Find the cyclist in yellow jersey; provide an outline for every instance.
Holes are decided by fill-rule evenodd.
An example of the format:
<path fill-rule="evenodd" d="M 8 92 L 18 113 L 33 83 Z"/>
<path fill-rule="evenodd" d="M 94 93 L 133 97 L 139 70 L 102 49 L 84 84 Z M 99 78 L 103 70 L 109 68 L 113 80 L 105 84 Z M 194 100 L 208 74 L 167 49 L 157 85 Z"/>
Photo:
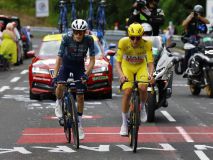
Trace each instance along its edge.
<path fill-rule="evenodd" d="M 117 53 L 116 56 L 116 68 L 120 77 L 120 82 L 122 83 L 124 82 L 124 84 L 122 88 L 124 92 L 122 99 L 122 124 L 120 132 L 120 135 L 124 136 L 128 135 L 127 122 L 129 107 L 129 103 L 133 85 L 131 82 L 134 80 L 134 73 L 136 76 L 136 80 L 142 81 L 146 81 L 150 80 L 151 84 L 152 83 L 154 82 L 153 73 L 154 67 L 153 63 L 154 59 L 152 53 L 152 43 L 153 42 L 142 39 L 142 36 L 144 32 L 144 30 L 141 24 L 137 23 L 132 23 L 128 28 L 128 37 L 124 37 L 119 40 Z M 147 117 L 145 109 L 145 103 L 147 99 L 147 84 L 145 83 L 139 83 L 139 89 L 142 109 L 141 118 L 142 121 L 146 121 Z M 131 81 L 129 82 L 125 82 L 125 81 Z"/>

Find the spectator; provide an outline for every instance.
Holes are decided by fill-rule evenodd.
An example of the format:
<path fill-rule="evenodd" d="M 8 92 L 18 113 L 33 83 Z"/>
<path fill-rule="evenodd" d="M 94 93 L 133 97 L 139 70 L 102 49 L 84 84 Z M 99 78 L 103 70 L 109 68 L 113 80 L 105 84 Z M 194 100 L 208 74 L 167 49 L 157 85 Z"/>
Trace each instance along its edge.
<path fill-rule="evenodd" d="M 201 33 L 205 33 L 207 32 L 207 28 L 206 24 L 209 24 L 210 23 L 203 15 L 204 10 L 202 6 L 200 5 L 195 5 L 192 12 L 191 12 L 183 22 L 182 25 L 184 27 L 185 31 L 187 37 L 193 36 L 197 36 L 197 34 Z"/>
<path fill-rule="evenodd" d="M 21 41 L 21 36 L 17 28 L 17 23 L 16 22 L 12 22 L 12 24 L 14 28 L 13 30 L 15 34 L 16 38 L 16 42 L 18 51 L 17 54 L 18 58 L 16 59 L 18 59 L 18 63 L 16 64 L 19 64 L 19 62 L 22 58 L 23 48 L 22 39 Z"/>
<path fill-rule="evenodd" d="M 1 54 L 12 64 L 18 63 L 17 62 L 17 46 L 15 40 L 16 42 L 16 37 L 14 33 L 14 27 L 12 23 L 8 23 L 5 30 L 3 32 L 2 37 L 2 39 L 3 37 L 2 42 L 0 50 L 0 54 Z"/>
<path fill-rule="evenodd" d="M 2 38 L 2 30 L 4 26 L 4 23 L 2 22 L 0 22 L 0 44 L 1 46 Z"/>
<path fill-rule="evenodd" d="M 136 0 L 136 1 L 133 5 L 133 10 L 131 16 L 129 17 L 128 24 L 129 25 L 135 22 L 142 24 L 143 23 L 148 23 L 152 26 L 153 32 L 153 36 L 158 36 L 159 34 L 159 30 L 161 25 L 163 25 L 164 21 L 164 14 L 163 10 L 158 7 L 159 0 Z"/>
<path fill-rule="evenodd" d="M 166 40 L 167 38 L 166 45 L 169 46 L 171 44 L 173 35 L 175 34 L 175 25 L 174 27 L 172 20 L 171 22 L 170 20 L 169 25 L 166 32 Z"/>

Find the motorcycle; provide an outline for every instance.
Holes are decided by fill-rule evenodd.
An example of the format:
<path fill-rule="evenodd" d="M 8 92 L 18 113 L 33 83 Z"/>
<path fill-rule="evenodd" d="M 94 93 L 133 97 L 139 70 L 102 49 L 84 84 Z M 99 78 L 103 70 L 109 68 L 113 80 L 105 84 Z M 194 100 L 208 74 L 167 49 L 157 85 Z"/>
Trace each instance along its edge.
<path fill-rule="evenodd" d="M 196 52 L 189 58 L 188 65 L 188 69 L 187 67 L 185 74 L 184 72 L 183 78 L 187 78 L 190 90 L 192 95 L 199 95 L 201 91 L 201 89 L 205 89 L 208 96 L 208 97 L 213 98 L 213 38 L 207 35 L 202 36 L 200 39 L 199 45 L 196 46 L 191 44 L 191 48 L 194 49 L 196 49 Z"/>
<path fill-rule="evenodd" d="M 179 53 L 171 52 L 170 49 L 176 46 L 176 43 L 171 43 L 171 45 L 167 47 L 164 46 L 157 61 L 156 68 L 154 74 L 155 82 L 154 86 L 149 86 L 148 89 L 148 97 L 146 105 L 147 117 L 147 121 L 152 123 L 155 119 L 155 112 L 158 108 L 163 107 L 168 107 L 168 104 L 167 99 L 171 97 L 172 93 L 173 70 L 175 64 L 179 61 L 181 57 Z"/>

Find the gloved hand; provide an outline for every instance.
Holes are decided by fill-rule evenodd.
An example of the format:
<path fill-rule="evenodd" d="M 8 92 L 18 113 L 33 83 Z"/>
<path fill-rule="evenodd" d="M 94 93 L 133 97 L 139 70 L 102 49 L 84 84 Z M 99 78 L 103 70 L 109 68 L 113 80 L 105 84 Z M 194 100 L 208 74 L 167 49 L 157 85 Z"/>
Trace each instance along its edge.
<path fill-rule="evenodd" d="M 55 86 L 55 85 L 57 82 L 57 77 L 54 77 L 51 82 L 51 86 Z"/>
<path fill-rule="evenodd" d="M 85 74 L 84 73 L 81 77 L 82 83 L 86 83 L 87 79 L 88 81 L 88 76 Z"/>

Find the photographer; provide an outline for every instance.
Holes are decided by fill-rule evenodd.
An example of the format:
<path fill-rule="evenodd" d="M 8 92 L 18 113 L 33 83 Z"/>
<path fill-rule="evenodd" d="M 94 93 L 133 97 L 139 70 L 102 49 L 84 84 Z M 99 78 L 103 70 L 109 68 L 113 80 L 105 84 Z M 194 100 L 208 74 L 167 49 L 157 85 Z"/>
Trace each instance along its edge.
<path fill-rule="evenodd" d="M 209 21 L 204 17 L 202 15 L 204 11 L 203 7 L 200 5 L 195 5 L 192 12 L 190 14 L 183 22 L 182 25 L 184 27 L 185 31 L 185 36 L 189 37 L 192 36 L 197 36 L 197 34 L 201 33 L 205 33 L 207 32 L 207 28 L 206 24 L 209 24 Z M 203 28 L 199 27 L 202 26 L 203 26 Z"/>
<path fill-rule="evenodd" d="M 135 22 L 142 24 L 143 23 L 148 23 L 152 26 L 153 30 L 153 36 L 157 36 L 159 33 L 159 29 L 162 24 L 163 26 L 164 20 L 164 15 L 163 10 L 159 9 L 158 6 L 159 0 L 136 0 L 136 1 L 133 5 L 132 9 L 132 13 L 129 19 L 128 24 L 129 25 Z"/>
<path fill-rule="evenodd" d="M 199 44 L 200 34 L 206 34 L 207 32 L 207 28 L 206 24 L 209 24 L 209 21 L 202 15 L 204 11 L 203 7 L 200 5 L 195 5 L 193 9 L 193 10 L 183 22 L 182 25 L 184 28 L 185 32 L 182 39 L 184 43 L 187 42 L 191 43 L 192 44 L 197 45 Z M 185 52 L 184 65 L 183 63 L 184 69 L 183 68 L 184 72 L 187 68 L 188 66 L 188 61 L 192 55 L 193 55 L 196 50 L 195 49 L 191 49 L 189 50 L 185 50 Z M 184 37 L 187 37 L 188 40 L 186 42 Z M 185 72 L 184 75 L 186 74 Z"/>

